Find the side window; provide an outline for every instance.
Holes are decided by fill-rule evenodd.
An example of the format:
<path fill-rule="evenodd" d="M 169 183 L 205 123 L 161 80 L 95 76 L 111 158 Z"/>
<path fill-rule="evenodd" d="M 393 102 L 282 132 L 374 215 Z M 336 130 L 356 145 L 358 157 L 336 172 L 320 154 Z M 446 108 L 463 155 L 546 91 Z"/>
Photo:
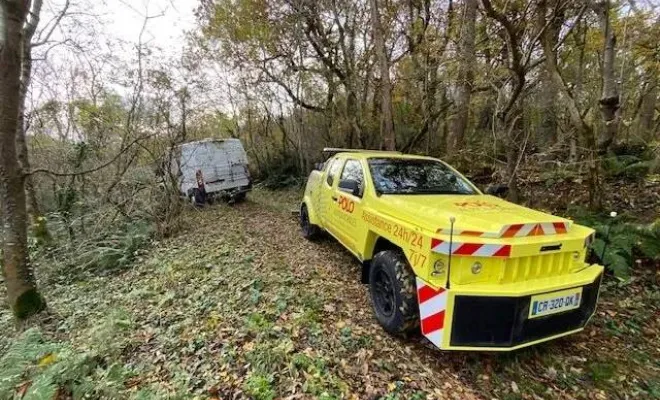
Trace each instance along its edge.
<path fill-rule="evenodd" d="M 334 182 L 335 176 L 338 174 L 342 164 L 342 160 L 338 159 L 333 159 L 329 167 L 328 172 L 326 183 L 330 186 L 332 186 Z"/>
<path fill-rule="evenodd" d="M 359 161 L 348 159 L 346 163 L 341 175 L 340 180 L 345 180 L 349 179 L 358 182 L 358 186 L 360 187 L 361 191 L 364 189 L 364 178 L 362 165 Z"/>

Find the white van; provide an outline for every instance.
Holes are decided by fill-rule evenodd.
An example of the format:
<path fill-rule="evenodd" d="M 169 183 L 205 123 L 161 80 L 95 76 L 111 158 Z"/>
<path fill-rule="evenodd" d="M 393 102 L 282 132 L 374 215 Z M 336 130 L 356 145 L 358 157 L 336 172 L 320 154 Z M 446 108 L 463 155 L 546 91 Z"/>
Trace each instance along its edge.
<path fill-rule="evenodd" d="M 199 141 L 189 142 L 177 147 L 176 162 L 180 168 L 181 174 L 179 180 L 181 193 L 196 204 L 202 204 L 214 197 L 222 197 L 234 200 L 241 200 L 245 198 L 247 192 L 251 190 L 252 185 L 248 167 L 247 155 L 239 139 L 207 139 Z"/>

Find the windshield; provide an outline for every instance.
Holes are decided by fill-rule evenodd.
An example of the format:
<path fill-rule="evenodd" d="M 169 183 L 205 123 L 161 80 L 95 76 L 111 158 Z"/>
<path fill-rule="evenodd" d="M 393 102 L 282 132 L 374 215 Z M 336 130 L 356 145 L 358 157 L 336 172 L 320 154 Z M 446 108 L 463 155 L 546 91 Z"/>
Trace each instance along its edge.
<path fill-rule="evenodd" d="M 471 185 L 444 164 L 436 160 L 418 159 L 374 158 L 368 161 L 370 170 L 376 191 L 380 194 L 478 194 Z"/>

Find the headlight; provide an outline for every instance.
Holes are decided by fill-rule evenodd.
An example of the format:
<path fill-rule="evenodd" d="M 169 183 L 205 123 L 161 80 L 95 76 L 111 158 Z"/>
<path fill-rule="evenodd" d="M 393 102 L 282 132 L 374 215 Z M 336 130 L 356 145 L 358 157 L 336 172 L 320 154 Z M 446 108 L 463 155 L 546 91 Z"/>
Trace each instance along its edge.
<path fill-rule="evenodd" d="M 445 265 L 443 261 L 442 260 L 438 260 L 434 263 L 432 275 L 436 276 L 439 275 L 443 275 L 445 272 Z"/>
<path fill-rule="evenodd" d="M 482 270 L 482 265 L 480 262 L 476 262 L 472 265 L 471 270 L 474 275 L 479 274 Z"/>

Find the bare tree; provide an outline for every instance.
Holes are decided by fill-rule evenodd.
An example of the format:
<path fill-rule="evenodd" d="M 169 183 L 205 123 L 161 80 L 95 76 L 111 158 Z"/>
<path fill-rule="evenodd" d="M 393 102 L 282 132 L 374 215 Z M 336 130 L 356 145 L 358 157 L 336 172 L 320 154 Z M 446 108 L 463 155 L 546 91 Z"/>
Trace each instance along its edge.
<path fill-rule="evenodd" d="M 640 97 L 639 102 L 639 117 L 637 123 L 637 130 L 641 140 L 646 141 L 650 141 L 653 139 L 654 127 L 654 120 L 658 98 L 659 87 L 658 89 L 659 82 L 657 76 L 652 73 L 648 73 L 645 91 Z"/>
<path fill-rule="evenodd" d="M 380 69 L 381 111 L 381 119 L 380 130 L 384 145 L 385 150 L 396 150 L 396 138 L 394 128 L 394 124 L 392 102 L 392 92 L 390 76 L 390 62 L 385 41 L 384 33 L 379 13 L 377 0 L 370 0 L 372 30 L 377 58 Z"/>
<path fill-rule="evenodd" d="M 2 208 L 4 230 L 3 273 L 6 281 L 8 300 L 16 317 L 20 319 L 26 318 L 37 313 L 45 308 L 45 301 L 38 292 L 28 253 L 27 236 L 27 215 L 23 173 L 17 156 L 16 136 L 19 126 L 19 118 L 21 83 L 21 71 L 23 31 L 30 5 L 29 3 L 21 0 L 8 0 L 0 3 L 0 201 Z"/>
<path fill-rule="evenodd" d="M 541 36 L 541 41 L 543 50 L 545 57 L 546 70 L 552 82 L 562 95 L 563 103 L 567 108 L 569 116 L 574 127 L 587 144 L 589 177 L 588 181 L 589 185 L 589 191 L 590 205 L 597 207 L 600 200 L 599 191 L 598 166 L 594 154 L 596 145 L 593 127 L 588 123 L 580 109 L 574 94 L 570 91 L 559 70 L 555 54 L 554 41 L 551 30 L 545 30 Z M 545 0 L 540 0 L 538 14 L 540 24 L 547 24 L 547 4 Z M 557 17 L 557 12 L 552 12 L 549 26 L 554 24 L 553 19 Z M 578 19 L 582 17 L 583 8 L 578 15 Z"/>
<path fill-rule="evenodd" d="M 19 161 L 24 171 L 31 170 L 28 154 L 28 149 L 26 137 L 27 129 L 25 112 L 27 92 L 32 80 L 33 61 L 32 48 L 41 46 L 49 42 L 51 36 L 65 15 L 69 7 L 69 0 L 64 5 L 62 10 L 57 15 L 44 36 L 35 44 L 33 40 L 39 24 L 43 0 L 34 0 L 31 5 L 29 16 L 25 25 L 22 40 L 21 86 L 19 100 L 18 127 L 16 137 Z M 31 175 L 26 175 L 25 184 L 28 212 L 31 217 L 34 234 L 38 241 L 51 242 L 51 236 L 47 228 L 46 222 L 36 197 L 34 183 Z"/>
<path fill-rule="evenodd" d="M 522 138 L 523 129 L 522 124 L 522 111 L 519 101 L 525 90 L 527 83 L 527 74 L 530 68 L 529 58 L 533 51 L 536 40 L 528 40 L 526 52 L 523 48 L 525 28 L 524 21 L 524 15 L 516 20 L 508 16 L 505 12 L 495 9 L 490 0 L 481 0 L 485 14 L 500 25 L 501 31 L 505 44 L 502 53 L 507 66 L 508 76 L 506 85 L 501 90 L 504 106 L 497 112 L 497 119 L 506 133 L 503 141 L 506 148 L 507 165 L 506 170 L 508 176 L 509 192 L 509 198 L 513 201 L 519 201 L 519 192 L 517 182 L 517 176 L 521 153 L 521 141 L 523 147 L 527 141 Z"/>
<path fill-rule="evenodd" d="M 550 75 L 551 73 L 546 66 L 541 72 L 541 80 L 540 84 L 541 90 L 541 95 L 539 100 L 541 119 L 538 131 L 537 142 L 545 147 L 549 147 L 556 143 L 557 139 L 558 119 L 559 114 L 556 105 L 558 94 L 558 89 Z M 553 50 L 558 41 L 561 28 L 564 21 L 563 14 L 563 10 L 557 10 L 553 22 L 546 25 L 544 18 L 536 28 L 546 30 L 542 33 L 545 39 L 550 41 Z M 554 51 L 549 54 L 545 54 L 546 57 L 550 57 L 557 58 L 557 51 Z"/>
<path fill-rule="evenodd" d="M 447 153 L 450 155 L 462 147 L 469 120 L 469 111 L 474 78 L 474 70 L 476 62 L 475 43 L 476 32 L 477 0 L 464 0 L 463 11 L 463 17 L 459 45 L 458 85 L 455 97 L 456 113 L 451 130 L 448 136 L 447 147 Z"/>
<path fill-rule="evenodd" d="M 607 152 L 609 147 L 616 137 L 617 129 L 617 113 L 620 106 L 620 101 L 615 74 L 615 53 L 616 37 L 610 19 L 610 2 L 607 0 L 598 3 L 594 5 L 594 10 L 598 16 L 604 40 L 602 71 L 602 92 L 599 102 L 604 128 L 601 132 L 598 139 L 598 148 L 601 153 Z"/>

